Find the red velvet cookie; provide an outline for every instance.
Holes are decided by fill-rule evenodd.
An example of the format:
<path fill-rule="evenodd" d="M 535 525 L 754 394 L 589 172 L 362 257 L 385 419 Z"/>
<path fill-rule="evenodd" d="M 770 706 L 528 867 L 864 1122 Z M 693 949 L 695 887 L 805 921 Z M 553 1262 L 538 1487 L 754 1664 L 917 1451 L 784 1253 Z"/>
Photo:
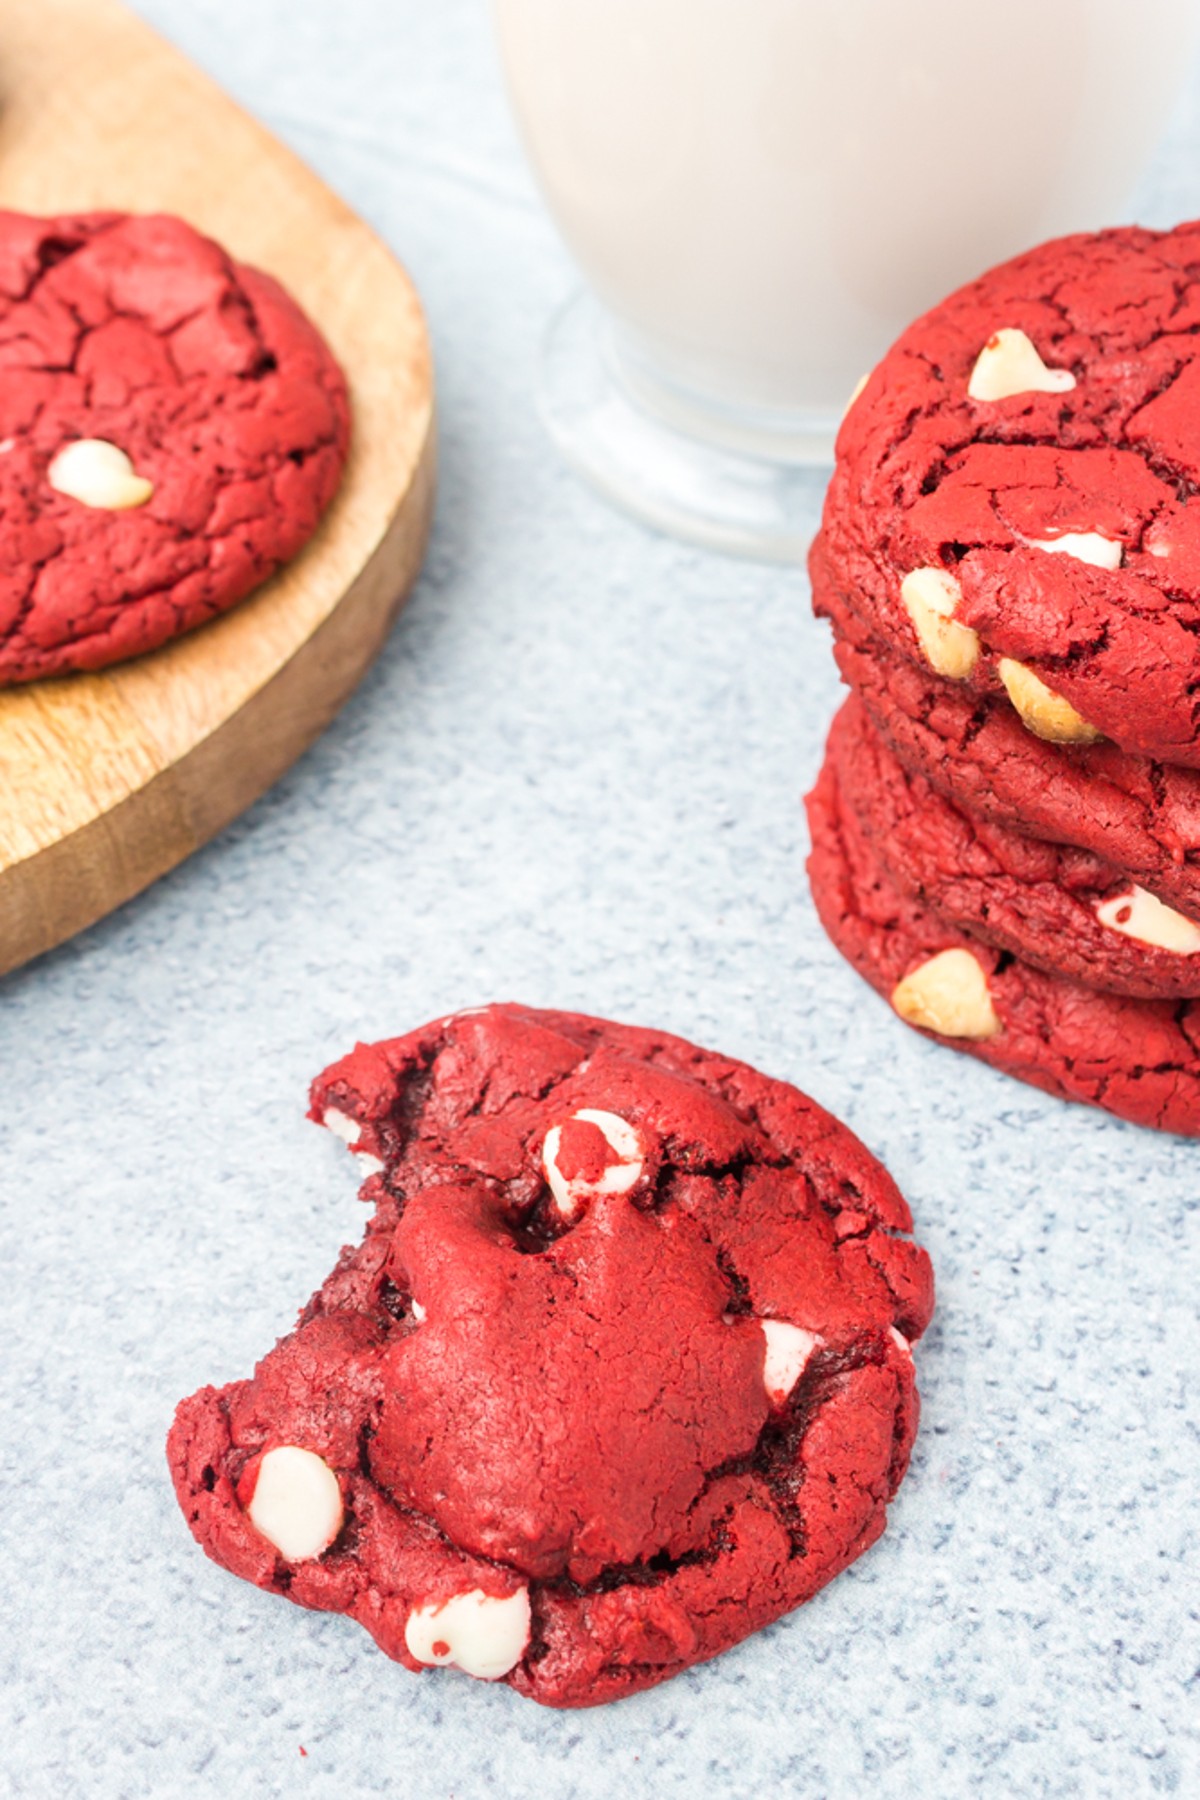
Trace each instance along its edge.
<path fill-rule="evenodd" d="M 108 664 L 149 650 L 226 610 L 301 549 L 336 490 L 348 450 L 349 408 L 345 379 L 318 332 L 273 278 L 233 262 L 220 247 L 174 217 L 101 214 L 45 219 L 0 212 L 0 685 Z"/>
<path fill-rule="evenodd" d="M 1200 924 L 1169 908 L 1091 852 L 1031 839 L 961 810 L 920 776 L 906 771 L 872 726 L 859 700 L 848 698 L 833 724 L 827 752 L 843 796 L 881 865 L 900 891 L 942 920 L 1047 971 L 1116 993 L 1155 998 L 1200 996 Z"/>
<path fill-rule="evenodd" d="M 812 841 L 809 871 L 815 903 L 825 929 L 838 949 L 907 1023 L 1057 1096 L 1092 1104 L 1134 1122 L 1192 1136 L 1200 1135 L 1200 1003 L 1125 998 L 1054 977 L 953 928 L 898 888 L 841 793 L 835 766 L 828 759 L 807 802 Z"/>
<path fill-rule="evenodd" d="M 908 658 L 1014 707 L 1030 729 L 1055 741 L 1082 742 L 1102 736 L 1131 753 L 1200 768 L 1200 223 L 1163 233 L 1125 229 L 1051 242 L 983 276 L 916 321 L 876 367 L 843 423 L 823 520 L 825 547 L 837 586 L 877 636 Z"/>
<path fill-rule="evenodd" d="M 369 1227 L 250 1380 L 204 1389 L 180 1405 L 167 1449 L 180 1504 L 199 1543 L 227 1569 L 309 1607 L 350 1614 L 410 1670 L 450 1663 L 554 1706 L 582 1706 L 627 1695 L 713 1656 L 808 1598 L 876 1540 L 907 1464 L 918 1415 L 910 1347 L 933 1309 L 929 1260 L 908 1238 L 910 1212 L 887 1173 L 843 1126 L 791 1086 L 666 1035 L 563 1014 L 500 1005 L 450 1017 L 397 1040 L 359 1048 L 315 1081 L 312 1115 L 348 1140 L 368 1166 Z"/>
<path fill-rule="evenodd" d="M 840 669 L 901 761 L 966 809 L 1023 834 L 1092 852 L 1176 909 L 1200 919 L 1200 773 L 1126 754 L 1107 743 L 1071 747 L 1045 743 L 1024 728 L 1010 706 L 969 691 L 887 651 L 847 606 L 830 581 L 819 543 L 812 559 L 814 608 L 835 623 L 835 654 Z"/>

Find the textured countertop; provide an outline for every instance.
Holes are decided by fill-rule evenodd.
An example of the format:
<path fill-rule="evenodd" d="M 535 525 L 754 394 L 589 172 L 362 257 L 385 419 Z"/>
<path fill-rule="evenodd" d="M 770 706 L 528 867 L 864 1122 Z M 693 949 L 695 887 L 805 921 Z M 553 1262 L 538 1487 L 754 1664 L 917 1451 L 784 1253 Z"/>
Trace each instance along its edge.
<path fill-rule="evenodd" d="M 1200 1220 L 1196 1147 L 1059 1104 L 906 1033 L 823 940 L 806 890 L 800 795 L 814 775 L 838 683 L 800 575 L 694 553 L 624 522 L 560 468 L 531 411 L 537 341 L 574 277 L 527 178 L 504 107 L 484 8 L 470 0 L 141 0 L 141 9 L 304 154 L 396 246 L 425 295 L 438 356 L 443 454 L 440 512 L 426 572 L 377 667 L 322 741 L 241 823 L 121 913 L 2 984 L 0 1053 L 9 1093 L 0 1134 L 0 1256 L 3 1260 L 0 1785 L 30 1795 L 405 1795 L 407 1800 L 507 1800 L 507 1796 L 1090 1796 L 1197 1792 L 1200 1781 L 1196 1540 Z M 917 1358 L 925 1415 L 912 1469 L 882 1542 L 807 1608 L 703 1669 L 618 1707 L 561 1716 L 453 1674 L 415 1679 L 386 1661 L 357 1626 L 258 1594 L 206 1561 L 188 1536 L 166 1478 L 162 1442 L 177 1397 L 248 1371 L 362 1224 L 346 1159 L 302 1118 L 308 1078 L 351 1044 L 495 996 L 660 1024 L 796 1081 L 845 1118 L 895 1171 L 937 1266 L 940 1313 Z M 1199 211 L 1197 81 L 1136 206 L 1148 224 Z"/>

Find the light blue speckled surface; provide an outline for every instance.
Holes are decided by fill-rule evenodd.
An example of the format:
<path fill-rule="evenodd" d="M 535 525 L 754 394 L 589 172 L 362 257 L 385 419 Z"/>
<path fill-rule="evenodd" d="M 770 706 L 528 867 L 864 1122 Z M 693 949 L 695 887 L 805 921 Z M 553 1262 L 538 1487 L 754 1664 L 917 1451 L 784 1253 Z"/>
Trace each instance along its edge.
<path fill-rule="evenodd" d="M 3 984 L 0 1050 L 7 1089 L 0 1152 L 4 1292 L 0 1781 L 28 1795 L 404 1795 L 406 1800 L 689 1796 L 1132 1796 L 1200 1791 L 1200 1650 L 1196 1618 L 1198 1150 L 1041 1097 L 904 1032 L 822 939 L 805 886 L 800 806 L 837 693 L 831 659 L 798 577 L 690 553 L 614 517 L 558 466 L 529 409 L 538 333 L 573 279 L 519 160 L 477 0 L 140 0 L 151 16 L 307 156 L 402 252 L 427 299 L 439 359 L 444 457 L 440 515 L 426 574 L 377 668 L 323 742 L 248 816 L 184 868 L 85 937 Z M 918 1359 L 926 1413 L 913 1467 L 882 1543 L 803 1612 L 668 1687 L 599 1713 L 557 1715 L 452 1674 L 416 1680 L 387 1662 L 357 1627 L 262 1596 L 206 1562 L 187 1535 L 167 1484 L 161 1444 L 177 1396 L 248 1371 L 360 1225 L 346 1162 L 301 1118 L 308 1077 L 351 1043 L 493 996 L 659 1023 L 796 1080 L 845 1117 L 896 1172 L 938 1269 L 941 1310 Z M 1196 84 L 1137 209 L 1154 224 L 1200 208 Z"/>

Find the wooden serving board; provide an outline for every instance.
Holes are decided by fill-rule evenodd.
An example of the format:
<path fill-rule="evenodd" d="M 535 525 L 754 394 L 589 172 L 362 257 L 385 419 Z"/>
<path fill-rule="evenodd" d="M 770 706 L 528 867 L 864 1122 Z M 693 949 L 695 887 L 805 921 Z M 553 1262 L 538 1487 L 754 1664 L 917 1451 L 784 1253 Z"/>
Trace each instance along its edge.
<path fill-rule="evenodd" d="M 0 0 L 0 206 L 46 214 L 104 208 L 172 211 L 219 239 L 236 257 L 277 275 L 321 328 L 349 376 L 354 412 L 354 442 L 342 489 L 314 540 L 293 563 L 228 615 L 156 653 L 106 671 L 0 690 L 0 974 L 92 923 L 174 866 L 240 812 L 289 766 L 330 720 L 374 657 L 419 568 L 431 518 L 434 482 L 433 386 L 429 343 L 418 300 L 404 271 L 372 232 L 292 155 L 117 0 Z"/>

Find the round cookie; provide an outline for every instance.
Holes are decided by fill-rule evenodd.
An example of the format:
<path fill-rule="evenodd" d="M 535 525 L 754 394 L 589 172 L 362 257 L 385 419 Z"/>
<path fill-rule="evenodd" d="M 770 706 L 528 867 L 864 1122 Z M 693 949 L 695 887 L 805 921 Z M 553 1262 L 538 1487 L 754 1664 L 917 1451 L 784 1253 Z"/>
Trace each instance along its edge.
<path fill-rule="evenodd" d="M 827 751 L 842 795 L 883 868 L 902 893 L 943 920 L 1048 972 L 1109 991 L 1151 999 L 1200 996 L 1200 925 L 1170 909 L 1092 853 L 1029 838 L 958 809 L 919 775 L 908 773 L 873 728 L 860 702 L 851 696 L 834 720 Z"/>
<path fill-rule="evenodd" d="M 1074 747 L 1049 745 L 1024 729 L 1011 707 L 968 691 L 888 652 L 845 605 L 830 581 L 819 543 L 811 559 L 814 608 L 835 624 L 835 656 L 844 679 L 860 697 L 874 723 L 903 762 L 964 808 L 1023 834 L 1090 851 L 1175 908 L 1200 919 L 1200 773 L 1127 755 L 1108 743 Z"/>
<path fill-rule="evenodd" d="M 447 1662 L 554 1706 L 583 1706 L 630 1694 L 715 1655 L 809 1597 L 877 1539 L 907 1463 L 918 1417 L 911 1346 L 933 1309 L 929 1259 L 907 1237 L 911 1215 L 890 1177 L 849 1131 L 791 1086 L 666 1035 L 563 1014 L 496 1005 L 450 1017 L 397 1040 L 358 1048 L 314 1083 L 312 1116 L 346 1139 L 367 1171 L 368 1228 L 250 1380 L 202 1390 L 179 1406 L 167 1449 L 180 1504 L 199 1543 L 227 1569 L 304 1605 L 356 1617 L 389 1655 L 415 1670 Z"/>
<path fill-rule="evenodd" d="M 1111 741 L 1127 752 L 1200 768 L 1200 223 L 1162 233 L 1130 228 L 1054 241 L 987 273 L 914 322 L 877 366 L 843 421 L 822 523 L 826 550 L 839 589 L 884 644 L 976 691 L 1011 703 L 1030 730 L 1057 742 Z"/>
<path fill-rule="evenodd" d="M 219 246 L 172 217 L 95 214 L 46 219 L 0 211 L 0 685 L 101 666 L 145 652 L 225 611 L 301 549 L 337 489 L 349 445 L 349 404 L 344 377 L 318 332 L 273 278 L 233 262 Z"/>
<path fill-rule="evenodd" d="M 1135 999 L 1108 994 L 1048 974 L 947 925 L 896 887 L 841 794 L 835 767 L 828 759 L 807 802 L 812 842 L 808 871 L 819 916 L 835 946 L 908 1024 L 1054 1095 L 1097 1106 L 1132 1122 L 1191 1136 L 1200 1136 L 1200 1002 Z"/>

